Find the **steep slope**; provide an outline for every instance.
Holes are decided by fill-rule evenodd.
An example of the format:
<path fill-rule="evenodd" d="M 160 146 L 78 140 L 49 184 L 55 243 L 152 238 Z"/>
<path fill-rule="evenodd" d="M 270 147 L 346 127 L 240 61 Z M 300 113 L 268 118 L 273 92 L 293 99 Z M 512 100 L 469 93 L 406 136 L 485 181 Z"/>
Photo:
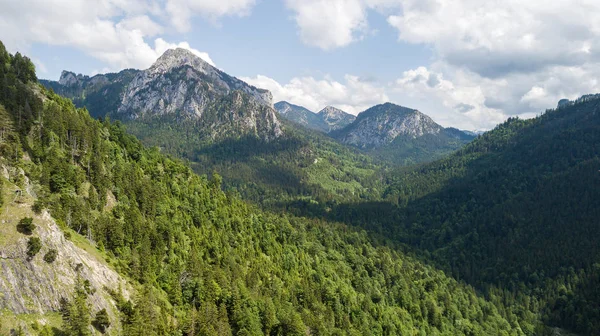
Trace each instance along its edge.
<path fill-rule="evenodd" d="M 456 129 L 446 129 L 436 123 L 429 117 L 419 111 L 389 103 L 375 106 L 359 114 L 355 121 L 346 127 L 337 131 L 332 132 L 331 135 L 343 143 L 355 146 L 368 151 L 382 158 L 404 164 L 427 161 L 432 161 L 459 148 L 474 137 Z"/>
<path fill-rule="evenodd" d="M 178 123 L 171 120 L 162 122 L 145 122 L 127 123 L 128 129 L 132 134 L 137 134 L 144 143 L 150 146 L 158 146 L 167 152 L 189 161 L 195 172 L 210 175 L 214 170 L 225 177 L 224 188 L 229 191 L 239 193 L 243 198 L 270 208 L 285 208 L 296 200 L 301 199 L 323 205 L 335 201 L 344 201 L 376 198 L 382 189 L 378 180 L 384 166 L 366 155 L 338 143 L 320 132 L 304 128 L 288 121 L 283 122 L 286 133 L 274 141 L 267 142 L 255 137 L 245 137 L 209 143 L 204 142 L 202 137 L 196 131 L 195 125 L 190 123 Z"/>
<path fill-rule="evenodd" d="M 429 253 L 452 274 L 486 290 L 492 285 L 514 291 L 517 296 L 536 298 L 538 313 L 551 325 L 559 326 L 587 335 L 600 334 L 600 295 L 597 284 L 600 274 L 599 222 L 600 212 L 600 96 L 591 95 L 583 97 L 574 102 L 562 102 L 560 107 L 532 120 L 510 119 L 493 130 L 482 135 L 450 157 L 415 169 L 405 169 L 396 173 L 384 196 L 394 204 L 351 204 L 337 209 L 335 218 L 383 232 L 387 235 Z"/>
<path fill-rule="evenodd" d="M 279 115 L 285 119 L 297 124 L 308 128 L 320 131 L 324 131 L 326 126 L 318 115 L 311 111 L 303 107 L 296 105 L 283 101 L 282 101 L 275 104 L 274 106 Z"/>
<path fill-rule="evenodd" d="M 296 105 L 283 101 L 274 104 L 275 108 L 282 117 L 294 123 L 304 127 L 326 133 L 342 128 L 350 124 L 356 117 L 332 106 L 328 106 L 319 112 L 315 113 L 301 106 Z"/>
<path fill-rule="evenodd" d="M 345 112 L 332 106 L 328 106 L 316 114 L 321 118 L 321 119 L 327 126 L 326 132 L 329 132 L 343 128 L 347 126 L 353 122 L 356 118 L 355 116 Z"/>
<path fill-rule="evenodd" d="M 31 79 L 24 82 L 15 79 L 14 73 L 24 69 L 4 66 L 12 60 L 0 43 L 0 104 L 10 107 L 2 111 L 0 120 L 7 136 L 0 146 L 0 158 L 10 164 L 24 167 L 26 176 L 40 185 L 36 208 L 48 208 L 59 225 L 89 233 L 89 237 L 116 259 L 117 269 L 144 284 L 143 292 L 131 302 L 115 296 L 120 312 L 122 335 L 232 335 L 391 334 L 519 335 L 536 320 L 503 316 L 506 307 L 500 302 L 492 303 L 482 298 L 472 289 L 388 245 L 378 245 L 365 234 L 337 224 L 262 212 L 221 191 L 221 178 L 215 174 L 211 180 L 193 174 L 189 168 L 160 154 L 156 149 L 146 149 L 120 125 L 94 120 L 83 109 L 77 109 L 67 100 L 40 88 Z M 71 334 L 87 334 L 89 311 L 76 309 L 65 315 L 63 327 Z M 86 307 L 86 298 L 78 297 L 76 307 Z M 24 122 L 14 128 L 18 116 Z M 5 87 L 19 87 L 16 91 Z"/>
<path fill-rule="evenodd" d="M 116 111 L 120 106 L 123 95 L 130 82 L 137 76 L 141 70 L 127 69 L 117 73 L 99 74 L 91 77 L 80 75 L 67 71 L 63 71 L 58 82 L 45 80 L 39 80 L 45 87 L 50 88 L 57 93 L 63 96 L 72 98 L 77 107 L 87 107 L 91 115 L 96 118 L 102 118 Z"/>
<path fill-rule="evenodd" d="M 68 299 L 73 295 L 76 279 L 80 277 L 88 281 L 89 287 L 93 292 L 89 298 L 91 311 L 96 312 L 105 308 L 114 324 L 110 331 L 116 331 L 119 327 L 119 311 L 109 291 L 116 291 L 120 288 L 120 294 L 129 299 L 131 295 L 131 285 L 121 276 L 105 263 L 104 258 L 90 243 L 80 238 L 71 239 L 75 232 L 68 230 L 66 236 L 48 212 L 44 210 L 38 215 L 31 210 L 35 200 L 27 190 L 33 189 L 22 170 L 3 166 L 5 175 L 0 178 L 6 180 L 3 184 L 5 204 L 0 209 L 0 267 L 0 306 L 12 313 L 4 317 L 0 316 L 0 321 L 29 329 L 29 325 L 21 321 L 19 317 L 27 316 L 42 325 L 50 323 L 51 317 L 46 314 L 61 310 L 61 300 Z M 18 232 L 18 222 L 24 218 L 32 218 L 36 229 L 29 235 Z M 40 239 L 42 249 L 33 257 L 28 256 L 28 241 L 31 237 Z M 14 191 L 21 189 L 9 181 L 25 181 L 27 187 L 16 195 Z M 52 253 L 56 254 L 55 260 L 45 259 Z"/>
<path fill-rule="evenodd" d="M 211 141 L 234 137 L 250 135 L 266 140 L 272 140 L 282 135 L 283 131 L 276 113 L 272 107 L 272 97 L 269 91 L 256 88 L 221 71 L 185 49 L 169 49 L 147 70 L 125 70 L 117 74 L 98 75 L 91 78 L 64 71 L 59 82 L 44 81 L 43 84 L 57 92 L 73 99 L 78 106 L 88 108 L 94 116 L 103 117 L 108 115 L 115 119 L 131 122 L 138 120 L 150 121 L 167 120 L 196 123 L 198 133 L 203 135 L 205 141 Z"/>

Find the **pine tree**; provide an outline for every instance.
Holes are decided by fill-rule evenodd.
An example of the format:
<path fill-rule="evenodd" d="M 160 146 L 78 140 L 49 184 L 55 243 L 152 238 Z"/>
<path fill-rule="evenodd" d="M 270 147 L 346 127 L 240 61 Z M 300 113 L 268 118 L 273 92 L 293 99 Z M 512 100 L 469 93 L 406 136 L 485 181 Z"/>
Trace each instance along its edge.
<path fill-rule="evenodd" d="M 62 302 L 62 309 L 61 309 L 63 320 L 63 325 L 64 331 L 67 336 L 87 336 L 92 335 L 89 328 L 91 321 L 90 308 L 87 301 L 87 293 L 85 289 L 83 280 L 79 274 L 78 274 L 75 286 L 75 292 L 72 301 L 64 300 Z"/>

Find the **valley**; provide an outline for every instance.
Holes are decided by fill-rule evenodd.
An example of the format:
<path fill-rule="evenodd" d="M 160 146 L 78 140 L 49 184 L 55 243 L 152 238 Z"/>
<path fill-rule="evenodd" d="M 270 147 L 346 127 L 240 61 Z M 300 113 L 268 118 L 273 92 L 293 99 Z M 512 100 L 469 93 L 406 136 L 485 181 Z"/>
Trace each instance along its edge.
<path fill-rule="evenodd" d="M 568 101 L 531 119 L 511 118 L 481 135 L 442 126 L 419 110 L 384 102 L 354 116 L 329 105 L 317 113 L 287 102 L 274 103 L 271 93 L 235 78 L 184 49 L 169 49 L 150 68 L 88 77 L 65 71 L 58 82 L 37 79 L 36 69 L 26 56 L 9 54 L 0 43 L 0 164 L 5 173 L 0 177 L 2 198 L 0 247 L 3 274 L 0 278 L 0 332 L 56 335 L 324 335 L 594 335 L 600 332 L 599 250 L 597 245 L 600 191 L 600 96 L 590 95 Z M 18 231 L 22 218 L 32 218 L 35 228 L 30 238 Z M 30 252 L 31 238 L 39 238 L 37 253 Z M 49 250 L 56 250 L 53 263 L 44 259 Z M 21 201 L 12 197 L 15 189 L 23 190 Z"/>

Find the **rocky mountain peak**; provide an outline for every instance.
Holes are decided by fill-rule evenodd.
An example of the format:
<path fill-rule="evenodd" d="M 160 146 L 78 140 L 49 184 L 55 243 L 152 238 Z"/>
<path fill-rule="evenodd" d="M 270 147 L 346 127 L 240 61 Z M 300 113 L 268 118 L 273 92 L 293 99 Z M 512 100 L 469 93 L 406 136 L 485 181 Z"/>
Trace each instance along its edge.
<path fill-rule="evenodd" d="M 298 108 L 298 106 L 294 105 L 291 104 L 285 101 L 280 101 L 274 105 L 275 109 L 279 112 L 278 113 L 284 116 L 294 110 L 294 108 Z"/>
<path fill-rule="evenodd" d="M 150 68 L 148 69 L 150 73 L 156 73 L 160 74 L 165 73 L 175 68 L 181 67 L 186 65 L 205 74 L 212 74 L 217 72 L 219 70 L 189 50 L 182 48 L 176 48 L 174 49 L 170 49 L 164 52 Z"/>
<path fill-rule="evenodd" d="M 375 106 L 361 113 L 352 124 L 339 132 L 337 136 L 343 142 L 360 147 L 378 147 L 390 143 L 399 137 L 414 139 L 429 134 L 437 134 L 443 131 L 443 127 L 434 122 L 431 118 L 417 110 L 389 103 L 379 105 Z"/>
<path fill-rule="evenodd" d="M 346 113 L 345 112 L 332 106 L 327 106 L 318 113 L 320 114 L 329 117 L 339 117 Z"/>
<path fill-rule="evenodd" d="M 96 111 L 97 116 L 110 115 L 116 119 L 131 120 L 144 118 L 148 120 L 158 117 L 181 121 L 202 122 L 202 134 L 214 139 L 231 136 L 235 137 L 253 134 L 262 139 L 269 140 L 279 137 L 284 133 L 272 103 L 272 96 L 269 91 L 255 87 L 218 69 L 189 50 L 177 48 L 168 50 L 159 57 L 152 66 L 145 70 L 124 70 L 118 73 L 98 75 L 91 78 L 64 71 L 59 82 L 49 82 L 45 84 L 56 91 L 65 93 L 83 105 L 87 102 L 103 102 L 99 104 L 91 104 L 87 109 Z"/>
<path fill-rule="evenodd" d="M 228 95 L 234 91 L 240 91 L 248 95 L 261 105 L 272 108 L 272 94 L 267 90 L 259 89 L 225 73 L 211 65 L 190 51 L 181 48 L 167 50 L 149 69 L 140 72 L 130 83 L 124 95 L 118 112 L 134 119 L 143 114 L 162 115 L 166 114 L 179 113 L 185 116 L 201 117 L 206 107 L 219 98 Z"/>
<path fill-rule="evenodd" d="M 356 118 L 355 116 L 348 113 L 332 106 L 328 106 L 321 110 L 318 114 L 327 126 L 328 132 L 340 129 L 345 127 L 354 121 Z"/>
<path fill-rule="evenodd" d="M 326 107 L 318 113 L 315 113 L 301 106 L 296 105 L 283 101 L 282 101 L 275 104 L 275 108 L 281 116 L 288 120 L 306 127 L 312 129 L 327 133 L 344 127 L 351 123 L 356 117 L 334 107 L 330 106 Z"/>
<path fill-rule="evenodd" d="M 78 75 L 72 72 L 63 70 L 60 77 L 59 82 L 62 85 L 69 87 L 71 87 L 79 84 L 80 80 L 84 77 L 82 75 Z"/>

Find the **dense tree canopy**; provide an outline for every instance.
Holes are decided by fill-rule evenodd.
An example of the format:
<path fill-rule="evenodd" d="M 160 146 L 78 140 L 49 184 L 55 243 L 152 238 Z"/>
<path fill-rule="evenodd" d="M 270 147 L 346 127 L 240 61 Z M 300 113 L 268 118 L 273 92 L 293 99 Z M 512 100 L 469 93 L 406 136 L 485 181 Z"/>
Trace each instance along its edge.
<path fill-rule="evenodd" d="M 106 252 L 115 268 L 141 286 L 132 301 L 122 298 L 117 288 L 112 289 L 120 311 L 119 323 L 110 320 L 110 328 L 120 327 L 124 335 L 248 335 L 543 335 L 552 332 L 545 326 L 557 326 L 589 335 L 600 334 L 598 235 L 600 168 L 599 149 L 600 99 L 590 96 L 529 121 L 511 119 L 453 155 L 431 164 L 399 170 L 390 175 L 376 174 L 377 165 L 358 154 L 323 139 L 319 158 L 326 158 L 323 171 L 293 171 L 305 160 L 315 160 L 300 136 L 278 144 L 258 143 L 250 138 L 193 152 L 178 152 L 183 138 L 162 139 L 164 129 L 172 126 L 155 120 L 134 130 L 136 134 L 153 129 L 152 135 L 183 156 L 191 155 L 219 172 L 198 176 L 186 165 L 161 153 L 161 149 L 145 147 L 118 122 L 92 119 L 86 110 L 36 84 L 32 64 L 26 57 L 9 55 L 0 43 L 0 155 L 3 164 L 22 168 L 39 189 L 36 209 L 47 207 L 62 227 L 72 229 Z M 103 313 L 91 311 L 87 302 L 84 278 L 73 296 L 63 303 L 64 331 L 68 334 L 86 334 L 93 320 L 97 328 L 108 325 Z M 271 202 L 288 195 L 283 208 L 305 217 L 266 211 L 240 200 L 231 187 L 244 196 L 261 197 L 264 190 Z M 252 185 L 254 178 L 304 178 L 288 190 L 271 189 L 267 183 Z M 273 167 L 273 152 L 288 150 L 289 161 Z M 220 173 L 238 179 L 223 193 Z M 263 156 L 248 164 L 247 152 L 263 150 Z M 346 165 L 326 165 L 347 156 Z M 263 176 L 252 175 L 257 167 L 264 168 Z M 361 185 L 344 191 L 356 181 Z M 234 167 L 249 169 L 233 173 Z"/>

